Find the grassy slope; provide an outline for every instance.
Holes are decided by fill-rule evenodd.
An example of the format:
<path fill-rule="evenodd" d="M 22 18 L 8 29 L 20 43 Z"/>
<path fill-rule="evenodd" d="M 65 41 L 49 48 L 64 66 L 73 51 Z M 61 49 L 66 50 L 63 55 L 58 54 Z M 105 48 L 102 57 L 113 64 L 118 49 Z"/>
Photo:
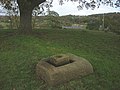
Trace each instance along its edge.
<path fill-rule="evenodd" d="M 62 31 L 64 30 L 42 30 L 37 33 L 39 34 L 24 36 L 26 35 L 9 35 L 6 30 L 6 32 L 4 31 L 0 31 L 0 90 L 119 90 L 120 86 L 120 73 L 119 69 L 120 63 L 120 37 L 112 33 L 97 32 L 91 31 L 86 31 L 86 32 L 75 30 L 77 31 L 68 30 Z M 51 88 L 53 87 L 48 87 L 42 80 L 38 80 L 36 77 L 35 70 L 35 66 L 41 58 L 47 57 L 59 53 L 72 53 L 85 58 L 89 60 L 92 64 L 94 68 L 94 73 L 90 75 L 80 79 L 75 80 L 57 87 Z"/>

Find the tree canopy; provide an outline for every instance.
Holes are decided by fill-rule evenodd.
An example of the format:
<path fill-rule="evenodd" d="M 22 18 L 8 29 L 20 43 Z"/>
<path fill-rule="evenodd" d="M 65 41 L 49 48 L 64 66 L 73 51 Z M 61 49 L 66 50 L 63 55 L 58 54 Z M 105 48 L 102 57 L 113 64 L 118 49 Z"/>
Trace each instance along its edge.
<path fill-rule="evenodd" d="M 7 9 L 11 9 L 11 8 L 13 5 L 14 7 L 13 2 L 17 2 L 20 14 L 20 22 L 19 29 L 21 32 L 28 33 L 32 31 L 32 23 L 31 25 L 32 19 L 32 13 L 33 9 L 34 9 L 39 6 L 39 10 L 40 8 L 43 12 L 44 11 L 44 7 L 48 8 L 52 6 L 52 2 L 55 0 L 48 0 L 50 1 L 44 0 L 0 0 L 0 4 L 4 6 Z M 108 5 L 112 7 L 120 7 L 120 0 L 59 0 L 58 1 L 60 5 L 64 4 L 65 1 L 79 2 L 78 3 L 80 4 L 76 7 L 80 10 L 84 8 L 90 9 L 89 8 L 93 9 L 98 8 L 99 8 L 99 7 L 101 4 Z"/>

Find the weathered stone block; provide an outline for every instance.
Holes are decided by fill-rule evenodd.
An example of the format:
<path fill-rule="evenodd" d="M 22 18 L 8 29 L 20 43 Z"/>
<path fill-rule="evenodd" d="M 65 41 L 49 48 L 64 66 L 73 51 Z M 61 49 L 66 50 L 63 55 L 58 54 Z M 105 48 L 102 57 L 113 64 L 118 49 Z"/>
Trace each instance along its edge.
<path fill-rule="evenodd" d="M 53 61 L 55 60 L 52 61 L 48 58 L 42 60 L 37 64 L 36 68 L 36 72 L 38 76 L 39 77 L 45 81 L 47 83 L 49 84 L 47 85 L 52 85 L 52 86 L 60 84 L 71 80 L 79 77 L 87 75 L 91 73 L 93 73 L 93 68 L 91 64 L 85 59 L 72 54 L 61 54 L 60 57 L 56 58 L 56 57 L 53 59 L 57 59 L 57 60 Z M 69 59 L 69 63 L 63 63 L 64 61 L 63 59 L 64 59 L 68 62 Z M 55 62 L 57 62 L 57 61 L 58 60 L 59 64 Z M 66 58 L 67 56 L 68 60 Z M 60 59 L 58 58 L 62 58 L 62 59 Z"/>
<path fill-rule="evenodd" d="M 59 66 L 67 64 L 70 62 L 69 56 L 64 54 L 58 54 L 60 55 L 55 55 L 50 57 L 49 62 L 55 66 Z"/>

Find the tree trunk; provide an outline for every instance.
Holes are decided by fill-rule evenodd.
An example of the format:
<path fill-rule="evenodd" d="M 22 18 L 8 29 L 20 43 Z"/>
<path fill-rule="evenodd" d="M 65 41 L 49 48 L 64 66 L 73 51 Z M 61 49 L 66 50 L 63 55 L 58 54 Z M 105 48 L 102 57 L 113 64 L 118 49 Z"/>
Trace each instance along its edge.
<path fill-rule="evenodd" d="M 46 1 L 47 0 L 17 0 L 18 6 L 19 4 L 20 16 L 20 24 L 19 28 L 20 32 L 25 33 L 23 34 L 28 34 L 32 32 L 32 11 L 34 8 L 35 7 L 42 3 Z"/>
<path fill-rule="evenodd" d="M 21 9 L 20 12 L 20 24 L 19 29 L 21 33 L 31 33 L 32 31 L 32 9 L 28 8 L 24 9 Z"/>

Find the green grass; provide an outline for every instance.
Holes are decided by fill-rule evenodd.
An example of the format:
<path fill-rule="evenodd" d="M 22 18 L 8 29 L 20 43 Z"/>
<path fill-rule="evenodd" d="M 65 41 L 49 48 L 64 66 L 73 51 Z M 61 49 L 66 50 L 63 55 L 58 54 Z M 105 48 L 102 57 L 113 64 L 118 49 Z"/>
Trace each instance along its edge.
<path fill-rule="evenodd" d="M 12 34 L 12 31 L 7 31 L 1 30 L 0 33 L 0 90 L 119 90 L 120 88 L 120 40 L 120 36 L 116 35 L 112 33 L 108 33 L 92 31 L 66 30 L 42 30 L 36 31 L 36 34 L 30 35 L 16 35 Z M 68 83 L 55 87 L 51 87 L 46 85 L 42 80 L 38 80 L 36 77 L 35 68 L 36 64 L 44 57 L 48 57 L 55 54 L 59 54 L 60 53 L 72 53 L 85 58 L 90 61 L 94 68 L 94 73 L 92 74 L 76 80 L 71 81 Z"/>

